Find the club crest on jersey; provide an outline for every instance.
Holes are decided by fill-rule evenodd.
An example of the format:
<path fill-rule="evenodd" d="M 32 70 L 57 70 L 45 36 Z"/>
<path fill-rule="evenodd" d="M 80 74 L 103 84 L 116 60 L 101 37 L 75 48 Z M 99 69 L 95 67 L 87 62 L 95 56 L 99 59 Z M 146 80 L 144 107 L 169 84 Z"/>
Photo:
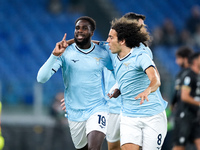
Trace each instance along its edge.
<path fill-rule="evenodd" d="M 123 65 L 125 65 L 128 71 L 130 63 L 123 63 Z"/>
<path fill-rule="evenodd" d="M 99 63 L 102 58 L 93 57 L 95 58 L 93 59 L 95 59 L 97 64 L 99 65 Z"/>

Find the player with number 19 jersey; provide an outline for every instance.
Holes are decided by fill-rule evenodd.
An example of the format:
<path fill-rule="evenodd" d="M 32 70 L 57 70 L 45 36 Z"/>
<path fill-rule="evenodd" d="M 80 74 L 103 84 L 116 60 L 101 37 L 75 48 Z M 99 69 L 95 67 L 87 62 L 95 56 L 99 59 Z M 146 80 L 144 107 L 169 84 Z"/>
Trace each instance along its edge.
<path fill-rule="evenodd" d="M 104 96 L 102 88 L 102 72 L 104 67 L 106 67 L 110 70 L 112 70 L 112 63 L 109 55 L 107 51 L 99 46 L 91 42 L 91 47 L 88 49 L 81 49 L 77 47 L 75 43 L 68 47 L 60 57 L 54 56 L 53 53 L 50 57 L 40 70 L 37 77 L 47 76 L 47 80 L 49 78 L 60 68 L 62 69 L 62 74 L 64 82 L 65 89 L 64 94 L 65 104 L 67 112 L 67 116 L 70 121 L 78 121 L 78 122 L 87 120 L 91 115 L 97 112 L 102 111 L 107 111 L 107 105 Z M 49 68 L 53 68 L 50 71 Z"/>

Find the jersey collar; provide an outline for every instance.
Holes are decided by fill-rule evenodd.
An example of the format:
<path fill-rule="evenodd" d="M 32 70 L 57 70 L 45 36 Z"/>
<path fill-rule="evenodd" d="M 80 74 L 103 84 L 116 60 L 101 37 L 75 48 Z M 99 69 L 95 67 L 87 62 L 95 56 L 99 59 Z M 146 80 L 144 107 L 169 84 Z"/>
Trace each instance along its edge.
<path fill-rule="evenodd" d="M 121 58 L 117 55 L 117 58 L 121 61 L 125 59 L 129 56 L 130 56 L 133 51 L 133 47 L 130 51 L 125 57 Z"/>
<path fill-rule="evenodd" d="M 87 54 L 93 51 L 95 47 L 95 43 L 94 45 L 92 41 L 91 43 L 91 47 L 87 49 L 82 49 L 80 48 L 75 44 L 76 49 L 81 52 L 85 54 Z"/>

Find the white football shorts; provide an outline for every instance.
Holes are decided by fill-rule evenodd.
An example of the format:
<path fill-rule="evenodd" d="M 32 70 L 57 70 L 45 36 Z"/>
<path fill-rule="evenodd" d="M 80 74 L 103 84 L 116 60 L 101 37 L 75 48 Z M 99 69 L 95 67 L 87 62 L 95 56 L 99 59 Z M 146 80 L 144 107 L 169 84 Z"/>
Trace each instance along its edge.
<path fill-rule="evenodd" d="M 90 116 L 91 117 L 87 120 L 82 122 L 68 121 L 69 122 L 69 126 L 72 139 L 73 142 L 76 149 L 80 149 L 84 147 L 88 142 L 87 141 L 87 135 L 92 131 L 99 131 L 105 134 L 106 134 L 107 126 L 107 121 L 108 113 L 106 112 L 98 112 L 94 114 Z"/>
<path fill-rule="evenodd" d="M 124 116 L 121 115 L 120 132 L 121 136 L 120 140 L 121 144 L 121 146 L 127 143 L 132 143 L 137 145 L 142 146 L 142 150 L 160 150 L 164 141 L 167 131 L 167 119 L 165 111 L 163 112 L 158 114 L 150 117 L 138 117 L 136 118 Z"/>
<path fill-rule="evenodd" d="M 107 141 L 111 143 L 116 142 L 120 140 L 120 119 L 121 121 L 120 116 L 120 114 L 116 114 L 110 113 L 108 117 L 107 131 L 106 136 Z"/>

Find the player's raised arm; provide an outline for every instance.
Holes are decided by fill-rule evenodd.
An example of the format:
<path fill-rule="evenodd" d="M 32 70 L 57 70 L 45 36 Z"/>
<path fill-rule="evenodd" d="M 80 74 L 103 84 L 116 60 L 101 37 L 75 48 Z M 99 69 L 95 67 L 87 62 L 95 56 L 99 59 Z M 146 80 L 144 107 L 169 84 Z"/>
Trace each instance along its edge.
<path fill-rule="evenodd" d="M 47 82 L 54 73 L 59 69 L 60 65 L 58 61 L 56 62 L 56 60 L 57 60 L 59 56 L 61 56 L 67 47 L 68 45 L 66 39 L 67 34 L 65 33 L 64 37 L 63 37 L 62 41 L 58 42 L 55 47 L 51 55 L 48 59 L 39 70 L 37 76 L 37 80 L 39 83 L 43 83 Z M 54 63 L 58 63 L 58 65 L 53 65 L 56 64 Z"/>
<path fill-rule="evenodd" d="M 57 56 L 61 56 L 63 52 L 64 52 L 68 45 L 67 40 L 66 42 L 66 38 L 67 34 L 65 33 L 63 38 L 62 41 L 58 42 L 55 47 L 52 53 L 53 53 L 53 55 Z"/>

